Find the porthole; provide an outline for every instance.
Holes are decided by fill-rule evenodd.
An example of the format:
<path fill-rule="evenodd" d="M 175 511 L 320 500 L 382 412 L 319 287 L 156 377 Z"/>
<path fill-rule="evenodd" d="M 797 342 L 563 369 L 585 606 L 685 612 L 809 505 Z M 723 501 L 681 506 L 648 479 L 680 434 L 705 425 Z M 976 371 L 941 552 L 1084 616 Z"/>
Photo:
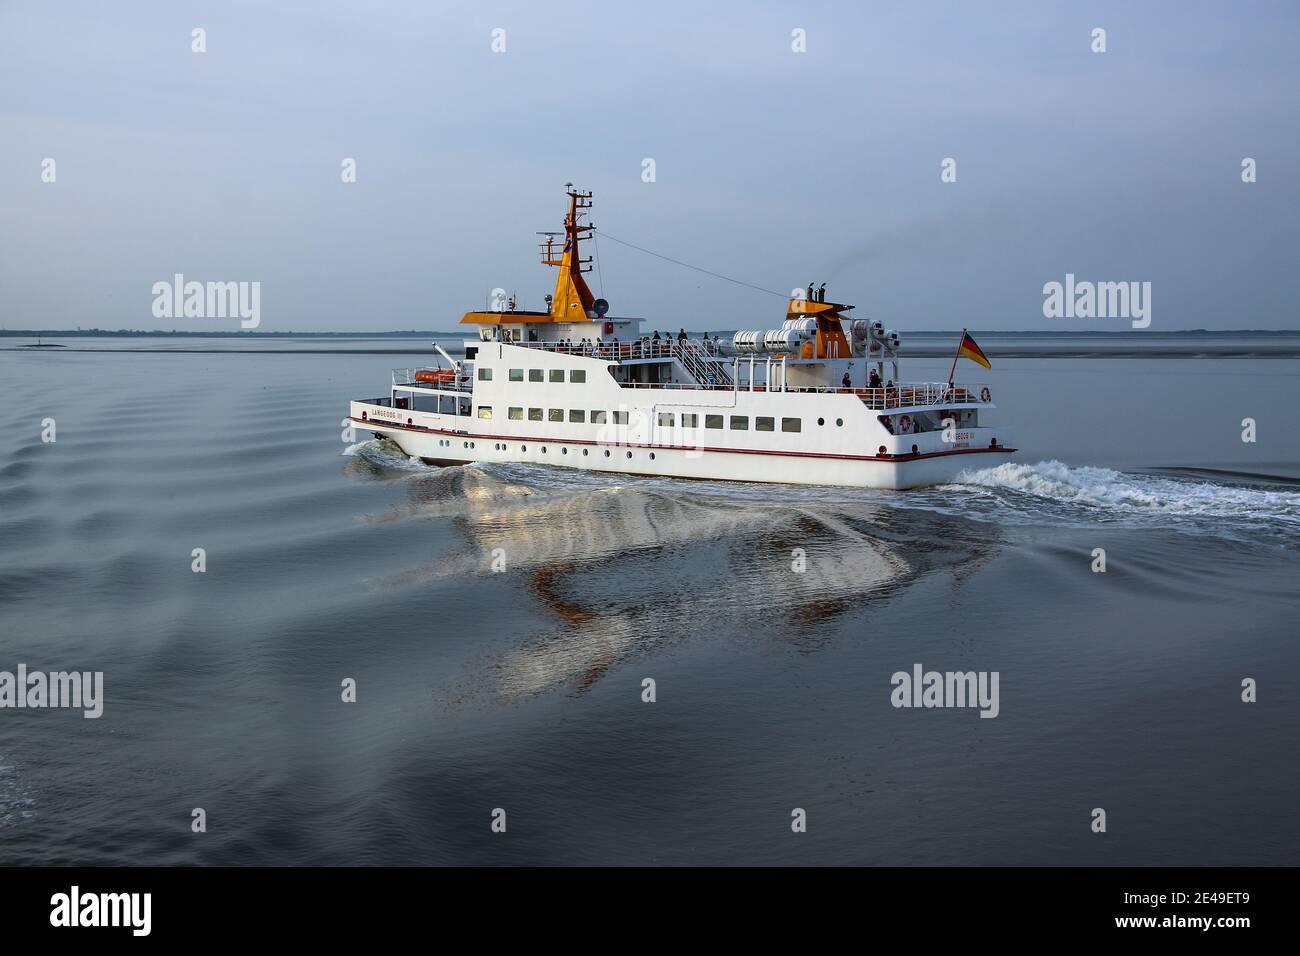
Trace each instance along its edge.
<path fill-rule="evenodd" d="M 824 426 L 825 422 L 824 418 L 818 418 L 817 422 L 819 426 Z"/>
<path fill-rule="evenodd" d="M 836 424 L 838 428 L 843 426 L 843 419 L 841 418 L 836 420 Z"/>
<path fill-rule="evenodd" d="M 520 447 L 520 451 L 522 452 L 526 452 L 527 448 L 527 446 L 525 445 L 521 445 Z"/>
<path fill-rule="evenodd" d="M 545 446 L 542 446 L 540 450 L 541 450 L 541 453 L 545 454 L 547 450 Z"/>
<path fill-rule="evenodd" d="M 608 458 L 609 456 L 610 458 L 610 451 L 605 449 L 604 453 L 604 457 Z"/>
<path fill-rule="evenodd" d="M 633 453 L 629 450 L 626 454 L 626 458 L 630 459 L 633 457 Z"/>
<path fill-rule="evenodd" d="M 918 445 L 914 444 L 911 446 L 911 450 L 913 454 L 917 454 L 919 450 Z"/>
<path fill-rule="evenodd" d="M 588 454 L 588 450 L 583 448 L 582 452 L 583 456 L 587 456 Z"/>
<path fill-rule="evenodd" d="M 649 452 L 649 459 L 651 460 L 655 460 L 655 453 L 651 452 L 650 454 Z"/>
<path fill-rule="evenodd" d="M 567 448 L 562 448 L 562 455 L 567 455 Z"/>

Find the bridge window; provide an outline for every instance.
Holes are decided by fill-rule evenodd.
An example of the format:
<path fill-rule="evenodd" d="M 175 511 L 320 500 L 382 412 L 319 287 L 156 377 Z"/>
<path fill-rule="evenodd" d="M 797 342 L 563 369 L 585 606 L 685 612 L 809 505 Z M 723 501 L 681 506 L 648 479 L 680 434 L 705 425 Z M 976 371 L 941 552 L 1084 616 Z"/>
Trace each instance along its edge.
<path fill-rule="evenodd" d="M 528 413 L 528 421 L 543 421 L 543 409 L 539 408 L 529 408 Z"/>
<path fill-rule="evenodd" d="M 489 367 L 480 367 L 477 371 L 477 378 L 481 381 L 492 381 L 492 369 Z"/>
<path fill-rule="evenodd" d="M 730 429 L 735 430 L 748 430 L 749 424 L 749 420 L 748 416 L 730 416 Z"/>
<path fill-rule="evenodd" d="M 541 382 L 544 380 L 543 369 L 528 369 L 528 378 L 529 382 Z"/>
<path fill-rule="evenodd" d="M 523 419 L 523 407 L 510 407 L 508 410 L 508 419 L 518 421 Z"/>
<path fill-rule="evenodd" d="M 509 382 L 523 382 L 523 369 L 509 369 Z"/>
<path fill-rule="evenodd" d="M 549 372 L 549 381 L 552 383 L 562 383 L 564 380 L 564 369 L 551 369 Z"/>
<path fill-rule="evenodd" d="M 801 432 L 801 419 L 797 418 L 782 418 L 781 429 L 784 432 Z"/>
<path fill-rule="evenodd" d="M 755 418 L 755 431 L 761 431 L 770 432 L 774 431 L 774 418 L 770 417 L 764 417 L 760 416 Z"/>
<path fill-rule="evenodd" d="M 478 417 L 481 419 L 492 419 L 492 406 L 479 406 L 478 411 Z"/>
<path fill-rule="evenodd" d="M 710 415 L 706 414 L 705 419 L 705 427 L 708 429 L 723 429 L 723 415 Z"/>
<path fill-rule="evenodd" d="M 585 419 L 585 411 L 580 409 L 570 409 L 568 415 L 568 419 L 570 423 L 584 423 Z"/>
<path fill-rule="evenodd" d="M 564 409 L 550 409 L 548 412 L 548 420 L 551 422 L 564 422 Z"/>
<path fill-rule="evenodd" d="M 572 383 L 586 383 L 586 374 L 585 370 L 570 370 L 569 375 L 569 381 Z"/>
<path fill-rule="evenodd" d="M 596 424 L 606 424 L 606 412 L 602 410 L 592 410 L 591 412 L 590 419 L 591 423 Z"/>
<path fill-rule="evenodd" d="M 673 427 L 675 423 L 675 417 L 673 413 L 666 413 L 662 412 L 658 414 L 658 425 L 661 427 Z"/>

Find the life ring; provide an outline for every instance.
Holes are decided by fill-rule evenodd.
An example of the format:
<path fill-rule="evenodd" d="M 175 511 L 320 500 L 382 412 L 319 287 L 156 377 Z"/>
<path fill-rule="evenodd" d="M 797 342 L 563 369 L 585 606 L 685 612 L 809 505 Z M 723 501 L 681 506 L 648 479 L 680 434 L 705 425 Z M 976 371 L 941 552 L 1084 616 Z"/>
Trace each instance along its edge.
<path fill-rule="evenodd" d="M 982 388 L 980 393 L 981 401 L 987 403 L 991 401 L 991 393 L 989 388 L 986 386 Z"/>
<path fill-rule="evenodd" d="M 904 414 L 899 419 L 899 427 L 900 433 L 906 434 L 911 432 L 913 422 L 909 415 Z"/>
<path fill-rule="evenodd" d="M 614 325 L 611 321 L 606 321 L 603 326 L 603 331 L 605 335 L 609 335 L 613 333 L 614 329 Z"/>

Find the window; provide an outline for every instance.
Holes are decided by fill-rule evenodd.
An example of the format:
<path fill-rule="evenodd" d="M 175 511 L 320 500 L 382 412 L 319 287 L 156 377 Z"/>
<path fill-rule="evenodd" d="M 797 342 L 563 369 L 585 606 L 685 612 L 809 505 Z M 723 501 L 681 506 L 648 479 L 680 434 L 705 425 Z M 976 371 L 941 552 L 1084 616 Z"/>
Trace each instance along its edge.
<path fill-rule="evenodd" d="M 748 416 L 730 416 L 730 429 L 735 430 L 748 430 L 749 424 L 749 420 Z"/>
<path fill-rule="evenodd" d="M 548 420 L 551 422 L 564 422 L 564 409 L 550 409 L 548 412 Z"/>
<path fill-rule="evenodd" d="M 523 407 L 510 407 L 508 410 L 508 419 L 516 421 L 523 420 Z"/>
<path fill-rule="evenodd" d="M 478 411 L 478 417 L 481 419 L 492 419 L 492 406 L 479 406 Z"/>
<path fill-rule="evenodd" d="M 564 381 L 564 369 L 551 369 L 549 372 L 549 381 L 553 383 L 562 382 Z"/>
<path fill-rule="evenodd" d="M 760 416 L 755 418 L 755 430 L 769 432 L 774 431 L 774 418 Z"/>
<path fill-rule="evenodd" d="M 801 432 L 801 419 L 797 418 L 782 418 L 781 429 L 784 432 Z"/>
<path fill-rule="evenodd" d="M 529 408 L 528 413 L 528 421 L 543 421 L 543 409 L 539 408 Z"/>
<path fill-rule="evenodd" d="M 509 382 L 523 382 L 523 369 L 509 369 Z"/>
<path fill-rule="evenodd" d="M 443 394 L 439 396 L 439 412 L 443 414 L 455 415 L 456 396 Z"/>
<path fill-rule="evenodd" d="M 480 367 L 477 371 L 477 378 L 481 381 L 492 381 L 492 369 L 487 367 Z"/>
<path fill-rule="evenodd" d="M 674 413 L 666 413 L 662 412 L 658 414 L 658 423 L 660 427 L 673 427 L 675 423 L 675 418 Z"/>
<path fill-rule="evenodd" d="M 590 416 L 591 423 L 596 424 L 606 424 L 606 412 L 602 410 L 592 410 Z"/>
<path fill-rule="evenodd" d="M 543 370 L 539 369 L 528 369 L 528 382 L 542 382 L 544 379 Z"/>
<path fill-rule="evenodd" d="M 614 420 L 614 424 L 619 425 L 626 425 L 628 422 L 628 411 L 613 411 Z"/>
<path fill-rule="evenodd" d="M 569 375 L 569 381 L 572 383 L 586 383 L 586 374 L 585 370 L 570 370 Z"/>
<path fill-rule="evenodd" d="M 681 421 L 683 428 L 694 428 L 698 427 L 698 415 L 693 413 L 683 413 Z"/>
<path fill-rule="evenodd" d="M 585 411 L 580 409 L 570 409 L 568 415 L 568 419 L 570 423 L 583 423 L 585 420 Z"/>
<path fill-rule="evenodd" d="M 705 415 L 705 427 L 708 429 L 723 429 L 723 416 L 719 415 Z"/>

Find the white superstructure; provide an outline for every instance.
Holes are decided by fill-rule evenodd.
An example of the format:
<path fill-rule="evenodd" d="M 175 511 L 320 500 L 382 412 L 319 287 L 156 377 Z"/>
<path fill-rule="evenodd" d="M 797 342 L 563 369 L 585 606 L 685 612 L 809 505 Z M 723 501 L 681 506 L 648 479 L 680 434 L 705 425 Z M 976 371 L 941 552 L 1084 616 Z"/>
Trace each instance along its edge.
<path fill-rule="evenodd" d="M 739 332 L 725 342 L 709 337 L 642 335 L 640 319 L 606 317 L 606 305 L 587 290 L 579 244 L 593 226 L 579 224 L 591 195 L 570 190 L 564 250 L 557 259 L 553 237 L 543 243 L 543 260 L 562 269 L 549 312 L 470 312 L 461 323 L 478 327 L 459 361 L 443 352 L 439 367 L 394 371 L 387 396 L 351 402 L 350 419 L 358 426 L 390 439 L 408 455 L 441 465 L 522 461 L 601 471 L 702 479 L 840 485 L 898 489 L 945 482 L 963 469 L 1004 461 L 1012 452 L 1005 434 L 984 422 L 993 398 L 986 384 L 906 383 L 899 378 L 899 337 L 874 323 L 843 319 L 850 306 L 792 297 L 781 329 Z"/>

